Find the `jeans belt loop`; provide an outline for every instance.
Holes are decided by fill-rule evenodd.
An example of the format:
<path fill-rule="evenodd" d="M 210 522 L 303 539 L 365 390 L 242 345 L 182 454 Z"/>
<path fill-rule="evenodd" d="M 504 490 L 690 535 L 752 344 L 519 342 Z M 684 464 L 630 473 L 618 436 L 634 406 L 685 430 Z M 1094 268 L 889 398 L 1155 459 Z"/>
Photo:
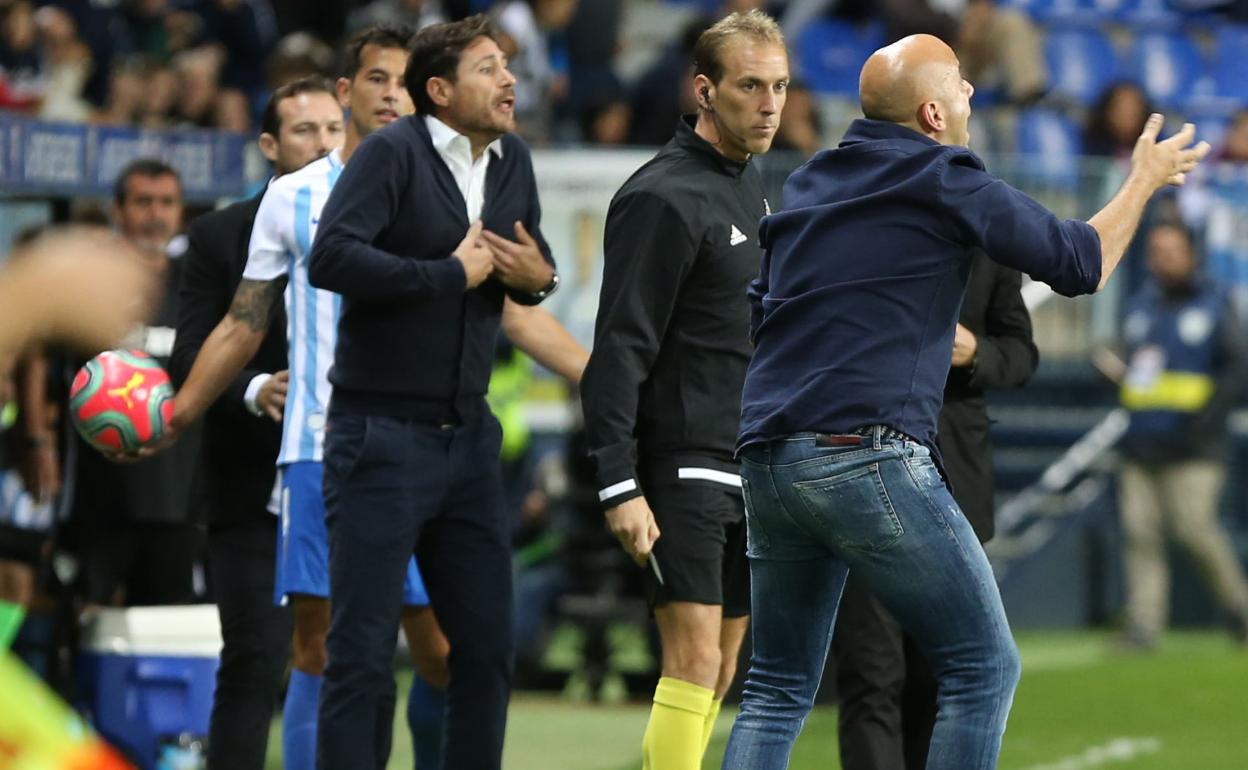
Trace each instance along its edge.
<path fill-rule="evenodd" d="M 879 452 L 882 448 L 882 434 L 884 429 L 882 425 L 876 425 L 872 427 L 872 449 Z"/>

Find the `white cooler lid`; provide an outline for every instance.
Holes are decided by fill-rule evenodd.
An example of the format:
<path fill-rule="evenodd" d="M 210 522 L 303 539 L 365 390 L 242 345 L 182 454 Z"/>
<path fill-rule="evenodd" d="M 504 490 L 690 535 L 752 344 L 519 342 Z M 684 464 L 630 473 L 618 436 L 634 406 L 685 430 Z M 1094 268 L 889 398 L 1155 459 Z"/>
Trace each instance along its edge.
<path fill-rule="evenodd" d="M 216 606 L 211 604 L 162 607 L 104 608 L 92 612 L 84 621 L 82 650 L 103 654 L 202 657 L 217 658 L 221 648 L 220 624 Z"/>

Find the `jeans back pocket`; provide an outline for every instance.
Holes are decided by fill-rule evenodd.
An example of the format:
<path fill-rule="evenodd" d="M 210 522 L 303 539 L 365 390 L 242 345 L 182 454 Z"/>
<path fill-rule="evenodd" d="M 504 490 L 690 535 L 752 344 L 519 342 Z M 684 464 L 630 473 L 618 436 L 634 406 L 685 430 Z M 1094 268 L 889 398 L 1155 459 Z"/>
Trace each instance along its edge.
<path fill-rule="evenodd" d="M 891 546 L 903 535 L 904 531 L 883 482 L 877 462 L 820 479 L 793 482 L 792 487 L 820 531 L 825 532 L 834 545 L 856 550 L 881 551 Z"/>

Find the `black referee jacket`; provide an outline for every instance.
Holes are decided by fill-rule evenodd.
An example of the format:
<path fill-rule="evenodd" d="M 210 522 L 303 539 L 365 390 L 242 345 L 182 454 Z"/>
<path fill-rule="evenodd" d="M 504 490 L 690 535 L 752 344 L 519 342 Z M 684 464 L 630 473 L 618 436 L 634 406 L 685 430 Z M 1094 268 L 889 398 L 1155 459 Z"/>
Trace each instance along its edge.
<path fill-rule="evenodd" d="M 583 378 L 581 394 L 588 444 L 596 465 L 600 501 L 607 508 L 642 494 L 637 465 L 677 459 L 679 478 L 739 487 L 734 451 L 739 424 L 742 387 L 752 348 L 749 340 L 750 310 L 745 291 L 760 269 L 758 222 L 769 211 L 760 176 L 753 164 L 728 160 L 693 131 L 694 117 L 686 115 L 679 124 L 674 138 L 623 185 L 611 202 L 606 223 L 604 275 L 591 358 Z"/>

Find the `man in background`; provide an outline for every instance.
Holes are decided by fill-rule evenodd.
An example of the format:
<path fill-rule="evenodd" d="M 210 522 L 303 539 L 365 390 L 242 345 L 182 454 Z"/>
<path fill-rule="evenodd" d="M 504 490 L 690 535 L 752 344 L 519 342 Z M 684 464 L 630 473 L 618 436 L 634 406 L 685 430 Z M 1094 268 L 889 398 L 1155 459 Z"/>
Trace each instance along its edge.
<path fill-rule="evenodd" d="M 198 430 L 193 430 L 169 453 L 137 463 L 117 465 L 83 443 L 80 447 L 69 535 L 80 557 L 82 586 L 87 603 L 109 605 L 162 605 L 188 602 L 194 597 L 193 569 L 200 538 L 194 521 L 199 443 Z M 167 368 L 174 347 L 179 300 L 177 291 L 182 264 L 171 245 L 182 229 L 183 201 L 180 179 L 174 169 L 157 159 L 136 159 L 117 178 L 111 216 L 117 230 L 133 246 L 155 285 L 148 299 L 155 310 L 122 344 L 145 351 Z"/>
<path fill-rule="evenodd" d="M 1165 548 L 1168 532 L 1195 561 L 1223 609 L 1230 615 L 1238 643 L 1248 645 L 1248 583 L 1218 517 L 1228 451 L 1227 419 L 1248 375 L 1248 355 L 1240 326 L 1225 291 L 1200 274 L 1191 233 L 1179 224 L 1162 224 L 1147 233 L 1148 267 L 1154 279 L 1127 302 L 1123 334 L 1127 360 L 1120 397 L 1131 418 L 1121 446 L 1120 507 L 1126 542 L 1127 630 L 1121 641 L 1128 648 L 1151 649 L 1166 626 L 1169 609 L 1169 573 Z"/>
<path fill-rule="evenodd" d="M 290 608 L 272 603 L 278 523 L 274 484 L 287 382 L 286 315 L 279 303 L 257 352 L 205 415 L 203 468 L 207 486 L 208 555 L 211 596 L 219 611 L 223 642 L 209 733 L 209 770 L 258 770 L 263 767 L 274 707 L 288 660 L 292 626 Z M 190 225 L 181 281 L 176 343 L 170 362 L 170 375 L 181 388 L 206 337 L 227 312 L 247 260 L 248 242 L 263 193 L 197 219 Z M 276 89 L 264 111 L 259 146 L 278 177 L 302 168 L 342 143 L 344 115 L 328 80 L 307 77 Z"/>

